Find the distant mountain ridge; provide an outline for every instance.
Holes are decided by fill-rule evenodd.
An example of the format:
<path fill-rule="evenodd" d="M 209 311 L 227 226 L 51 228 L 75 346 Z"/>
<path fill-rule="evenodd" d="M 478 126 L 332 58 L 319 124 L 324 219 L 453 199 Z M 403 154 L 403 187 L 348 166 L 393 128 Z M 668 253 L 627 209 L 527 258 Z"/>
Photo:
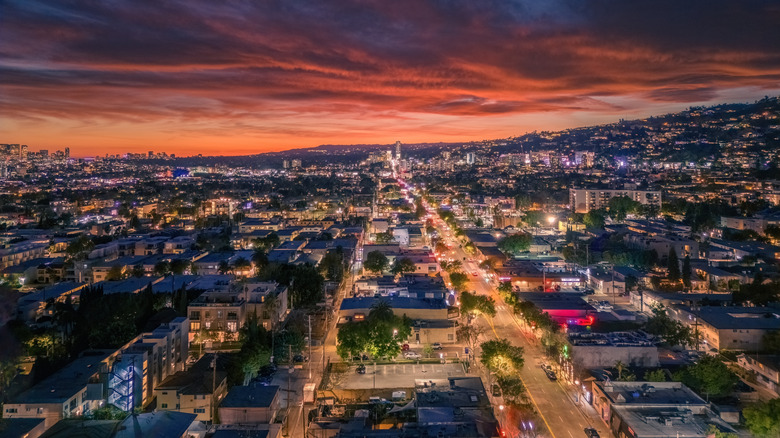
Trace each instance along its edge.
<path fill-rule="evenodd" d="M 697 142 L 705 147 L 729 140 L 734 134 L 722 129 L 732 119 L 750 115 L 751 126 L 744 128 L 757 131 L 757 136 L 762 136 L 766 147 L 780 147 L 780 97 L 767 97 L 752 103 L 740 103 L 720 104 L 707 107 L 691 107 L 684 111 L 649 117 L 645 119 L 623 120 L 607 124 L 574 128 L 558 131 L 535 131 L 515 137 L 466 142 L 435 142 L 403 144 L 403 150 L 413 155 L 425 157 L 434 155 L 444 149 L 458 148 L 460 152 L 488 148 L 500 153 L 513 153 L 544 149 L 581 149 L 602 152 L 616 139 L 635 141 L 637 151 L 650 133 L 674 124 L 684 123 L 691 126 L 685 132 L 675 134 L 678 142 Z M 265 168 L 279 168 L 285 159 L 301 159 L 305 164 L 363 160 L 372 151 L 394 149 L 394 144 L 327 144 L 314 147 L 299 148 L 282 151 L 239 156 L 182 157 L 163 162 L 183 166 L 211 166 L 215 165 L 246 166 Z M 753 116 L 767 113 L 774 114 L 774 118 L 766 117 L 754 120 Z M 637 152 L 623 148 L 625 153 Z M 403 134 L 399 134 L 399 140 L 403 142 Z"/>

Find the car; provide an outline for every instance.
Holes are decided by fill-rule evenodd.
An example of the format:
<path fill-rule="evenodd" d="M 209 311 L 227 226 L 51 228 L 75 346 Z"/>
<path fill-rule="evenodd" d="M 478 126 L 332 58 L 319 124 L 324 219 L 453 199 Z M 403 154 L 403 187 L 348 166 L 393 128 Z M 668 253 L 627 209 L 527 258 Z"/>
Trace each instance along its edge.
<path fill-rule="evenodd" d="M 586 435 L 586 437 L 591 438 L 600 438 L 600 436 L 597 430 L 593 428 L 587 427 L 589 428 L 585 428 L 584 431 Z"/>
<path fill-rule="evenodd" d="M 405 352 L 410 350 L 410 347 L 408 343 L 404 343 L 402 346 L 402 351 L 404 351 Z"/>
<path fill-rule="evenodd" d="M 258 372 L 258 376 L 261 377 L 268 377 L 273 376 L 273 375 L 276 371 L 277 367 L 273 364 L 268 364 L 263 366 L 262 366 Z"/>
<path fill-rule="evenodd" d="M 309 360 L 308 356 L 306 356 L 302 354 L 298 354 L 293 357 L 293 361 L 296 362 L 306 362 Z"/>
<path fill-rule="evenodd" d="M 352 359 L 355 361 L 359 361 L 363 360 L 364 361 L 369 360 L 369 357 L 365 354 L 361 355 L 363 356 L 354 356 Z"/>
<path fill-rule="evenodd" d="M 356 369 L 356 373 L 359 374 L 366 374 L 366 366 L 361 364 Z"/>
<path fill-rule="evenodd" d="M 442 350 L 443 348 L 442 344 L 438 342 L 434 343 L 432 345 L 433 350 Z"/>
<path fill-rule="evenodd" d="M 549 380 L 551 381 L 555 381 L 557 380 L 557 376 L 556 375 L 553 371 L 549 370 L 548 370 L 546 374 Z"/>
<path fill-rule="evenodd" d="M 493 383 L 495 384 L 492 384 L 492 395 L 495 397 L 499 397 L 502 395 L 500 387 L 497 383 Z"/>
<path fill-rule="evenodd" d="M 421 357 L 420 353 L 419 353 L 412 351 L 408 351 L 404 353 L 404 358 L 409 359 L 420 359 Z"/>
<path fill-rule="evenodd" d="M 473 275 L 471 276 L 477 277 L 478 275 L 479 274 L 475 271 L 474 270 L 471 274 Z"/>
<path fill-rule="evenodd" d="M 541 364 L 541 369 L 546 373 L 548 370 L 548 365 L 544 363 Z"/>
<path fill-rule="evenodd" d="M 272 376 L 266 376 L 262 377 L 259 377 L 255 380 L 263 386 L 270 386 L 271 383 L 273 379 Z"/>

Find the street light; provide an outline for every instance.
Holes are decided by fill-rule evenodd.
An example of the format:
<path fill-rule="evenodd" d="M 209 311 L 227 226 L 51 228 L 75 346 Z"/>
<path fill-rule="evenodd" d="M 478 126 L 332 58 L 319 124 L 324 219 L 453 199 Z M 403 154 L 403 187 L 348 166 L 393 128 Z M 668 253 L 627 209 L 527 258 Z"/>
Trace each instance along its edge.
<path fill-rule="evenodd" d="M 551 227 L 555 222 L 556 220 L 556 217 L 554 216 L 548 216 L 547 220 Z"/>

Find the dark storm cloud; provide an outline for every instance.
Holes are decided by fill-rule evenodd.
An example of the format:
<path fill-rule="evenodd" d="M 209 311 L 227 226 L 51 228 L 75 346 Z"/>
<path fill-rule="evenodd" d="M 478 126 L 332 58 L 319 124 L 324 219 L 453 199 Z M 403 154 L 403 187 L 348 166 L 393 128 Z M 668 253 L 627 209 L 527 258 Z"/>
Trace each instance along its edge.
<path fill-rule="evenodd" d="M 283 109 L 286 115 L 354 111 L 362 119 L 391 116 L 398 112 L 469 117 L 568 111 L 611 112 L 618 107 L 599 98 L 629 96 L 651 102 L 689 102 L 716 99 L 723 90 L 747 87 L 777 89 L 780 82 L 780 8 L 777 3 L 756 1 L 501 1 L 206 1 L 84 1 L 5 0 L 0 17 L 0 110 L 12 117 L 137 117 L 144 120 L 167 115 L 184 122 L 190 117 L 211 117 L 216 124 L 226 117 L 267 117 L 267 112 Z"/>

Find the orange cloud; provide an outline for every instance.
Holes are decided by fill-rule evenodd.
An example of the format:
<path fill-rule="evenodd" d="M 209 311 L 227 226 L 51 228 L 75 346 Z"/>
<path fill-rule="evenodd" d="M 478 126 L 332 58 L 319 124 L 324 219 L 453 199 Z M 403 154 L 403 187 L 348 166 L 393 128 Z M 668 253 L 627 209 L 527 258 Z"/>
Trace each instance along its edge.
<path fill-rule="evenodd" d="M 530 130 L 557 129 L 636 117 L 725 100 L 752 100 L 780 90 L 780 9 L 764 2 L 693 1 L 682 4 L 669 0 L 641 2 L 602 1 L 432 2 L 286 1 L 220 5 L 209 1 L 136 2 L 82 5 L 51 1 L 33 2 L 9 1 L 0 22 L 0 139 L 46 148 L 69 147 L 77 155 L 157 149 L 182 154 L 245 154 L 330 143 L 386 143 L 394 141 L 464 141 L 518 135 Z"/>

